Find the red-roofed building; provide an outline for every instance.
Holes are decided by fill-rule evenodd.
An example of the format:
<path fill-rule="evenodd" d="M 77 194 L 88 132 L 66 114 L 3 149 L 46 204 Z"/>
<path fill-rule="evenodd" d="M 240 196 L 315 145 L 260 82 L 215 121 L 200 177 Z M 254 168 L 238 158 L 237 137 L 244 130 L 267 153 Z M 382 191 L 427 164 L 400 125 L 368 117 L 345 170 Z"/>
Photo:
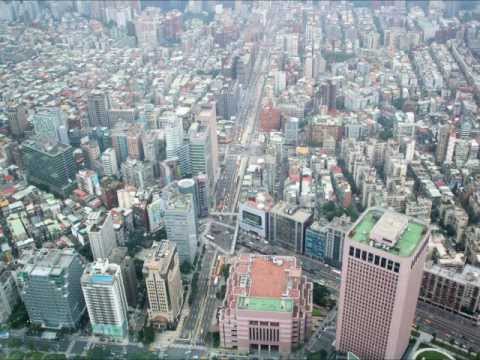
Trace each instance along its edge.
<path fill-rule="evenodd" d="M 310 335 L 311 331 L 312 298 L 313 286 L 302 274 L 302 270 L 295 257 L 283 256 L 268 256 L 252 254 L 237 256 L 231 266 L 224 303 L 219 316 L 219 328 L 222 347 L 232 348 L 253 353 L 263 351 L 285 354 L 291 353 L 292 349 L 306 341 Z"/>

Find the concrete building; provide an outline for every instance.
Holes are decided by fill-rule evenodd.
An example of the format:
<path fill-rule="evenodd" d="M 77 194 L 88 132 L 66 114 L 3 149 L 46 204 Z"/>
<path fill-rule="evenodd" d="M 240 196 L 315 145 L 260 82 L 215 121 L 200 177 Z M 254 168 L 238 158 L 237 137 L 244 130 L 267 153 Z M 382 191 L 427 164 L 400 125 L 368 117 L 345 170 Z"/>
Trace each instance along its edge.
<path fill-rule="evenodd" d="M 55 194 L 61 197 L 67 197 L 75 188 L 75 177 L 76 169 L 73 154 L 73 149 L 71 146 L 62 144 L 50 145 L 35 141 L 27 140 L 22 143 L 22 149 L 23 159 L 26 170 L 27 181 L 32 184 Z"/>
<path fill-rule="evenodd" d="M 130 185 L 140 190 L 144 190 L 154 185 L 155 180 L 153 164 L 148 161 L 141 161 L 133 159 L 128 158 L 121 166 L 122 179 L 126 185 Z"/>
<path fill-rule="evenodd" d="M 113 148 L 109 148 L 105 150 L 101 156 L 101 160 L 103 169 L 103 172 L 105 176 L 118 176 L 119 172 L 118 164 L 115 150 Z"/>
<path fill-rule="evenodd" d="M 109 262 L 120 266 L 124 283 L 125 291 L 127 302 L 129 307 L 135 308 L 137 304 L 137 288 L 136 271 L 134 261 L 132 257 L 128 256 L 128 247 L 115 247 L 111 252 L 109 258 Z"/>
<path fill-rule="evenodd" d="M 113 227 L 112 213 L 97 212 L 99 213 L 94 214 L 95 217 L 88 229 L 88 235 L 94 260 L 101 259 L 105 259 L 109 257 L 113 249 L 117 246 L 114 228 Z"/>
<path fill-rule="evenodd" d="M 213 194 L 215 189 L 216 177 L 216 172 L 218 171 L 215 167 L 218 162 L 218 158 L 214 160 L 214 147 L 211 136 L 210 125 L 205 126 L 200 123 L 194 122 L 191 126 L 188 133 L 190 149 L 191 175 L 196 176 L 203 173 L 207 176 L 209 193 Z"/>
<path fill-rule="evenodd" d="M 194 201 L 192 195 L 179 193 L 176 189 L 172 189 L 167 196 L 165 208 L 165 215 L 164 219 L 167 233 L 167 238 L 176 244 L 181 263 L 187 261 L 193 264 L 197 249 L 198 235 L 198 228 Z"/>
<path fill-rule="evenodd" d="M 4 323 L 7 322 L 14 308 L 19 302 L 19 297 L 17 287 L 14 276 L 10 270 L 2 263 L 0 265 L 0 323 Z"/>
<path fill-rule="evenodd" d="M 480 268 L 466 264 L 459 272 L 454 269 L 448 269 L 439 265 L 427 264 L 424 271 L 422 285 L 420 293 L 420 300 L 433 305 L 449 312 L 453 312 L 473 321 L 476 325 L 480 325 Z"/>
<path fill-rule="evenodd" d="M 235 258 L 230 270 L 224 302 L 219 314 L 219 326 L 221 347 L 234 348 L 242 352 L 258 353 L 259 351 L 277 353 L 288 355 L 298 346 L 302 344 L 309 338 L 311 331 L 312 297 L 313 284 L 302 274 L 302 270 L 295 257 L 283 257 L 245 254 Z"/>
<path fill-rule="evenodd" d="M 269 212 L 273 205 L 273 198 L 267 193 L 261 192 L 247 197 L 247 199 L 239 204 L 239 226 L 242 230 L 256 234 L 264 239 L 268 239 L 269 221 Z"/>
<path fill-rule="evenodd" d="M 379 208 L 370 208 L 361 215 L 347 235 L 344 246 L 341 283 L 336 332 L 336 349 L 341 352 L 352 352 L 361 358 L 401 359 L 408 345 L 421 283 L 430 232 L 427 225 L 398 213 Z"/>
<path fill-rule="evenodd" d="M 42 249 L 20 260 L 22 266 L 17 271 L 17 282 L 22 299 L 25 304 L 31 323 L 46 328 L 53 329 L 76 328 L 85 310 L 85 303 L 81 292 L 80 281 L 84 266 L 75 250 L 71 249 L 54 249 L 48 250 Z"/>
<path fill-rule="evenodd" d="M 311 256 L 338 268 L 341 268 L 343 255 L 344 241 L 346 235 L 352 224 L 349 217 L 345 216 L 335 218 L 329 223 L 322 226 L 319 222 L 312 223 L 306 230 L 305 235 L 305 255 Z"/>
<path fill-rule="evenodd" d="M 7 107 L 6 111 L 10 132 L 14 136 L 19 137 L 23 136 L 28 124 L 27 117 L 28 119 L 28 112 L 26 108 L 21 104 L 9 103 Z"/>
<path fill-rule="evenodd" d="M 99 180 L 96 172 L 91 170 L 81 170 L 77 173 L 76 178 L 78 188 L 90 195 L 97 196 L 101 196 L 101 189 Z"/>
<path fill-rule="evenodd" d="M 306 228 L 310 225 L 313 220 L 313 216 L 308 210 L 280 201 L 270 210 L 269 227 L 269 239 L 276 245 L 281 246 L 301 254 L 304 252 L 304 240 Z"/>
<path fill-rule="evenodd" d="M 61 143 L 69 146 L 68 131 L 68 127 L 66 117 L 62 110 L 59 108 L 51 108 L 43 107 L 36 112 L 32 117 L 32 121 L 35 133 L 41 142 L 47 142 L 52 144 Z"/>
<path fill-rule="evenodd" d="M 213 174 L 213 178 L 211 181 L 215 184 L 218 178 L 220 170 L 218 156 L 219 158 L 218 149 L 217 129 L 216 116 L 216 107 L 214 101 L 209 104 L 203 106 L 201 110 L 196 117 L 196 120 L 208 128 L 210 141 L 210 156 L 212 164 Z"/>
<path fill-rule="evenodd" d="M 120 266 L 116 264 L 111 264 L 107 259 L 98 260 L 93 263 L 88 264 L 81 278 L 81 284 L 92 328 L 93 335 L 112 337 L 114 339 L 123 339 L 128 336 L 127 302 L 122 274 Z"/>
<path fill-rule="evenodd" d="M 110 101 L 108 95 L 103 92 L 99 90 L 94 90 L 88 95 L 87 102 L 88 114 L 90 126 L 94 127 L 97 126 L 104 126 L 110 128 L 110 122 L 108 114 L 110 107 Z"/>
<path fill-rule="evenodd" d="M 149 321 L 157 328 L 163 329 L 168 328 L 175 328 L 179 318 L 183 302 L 183 288 L 180 270 L 180 262 L 175 243 L 168 240 L 154 243 L 143 265 L 143 271 L 145 279 L 148 298 L 148 313 Z"/>

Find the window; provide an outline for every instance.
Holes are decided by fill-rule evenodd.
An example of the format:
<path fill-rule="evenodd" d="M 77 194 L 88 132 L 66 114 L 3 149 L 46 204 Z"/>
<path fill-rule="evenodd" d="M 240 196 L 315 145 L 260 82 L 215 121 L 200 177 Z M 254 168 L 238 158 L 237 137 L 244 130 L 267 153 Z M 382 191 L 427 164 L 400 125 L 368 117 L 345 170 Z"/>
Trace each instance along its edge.
<path fill-rule="evenodd" d="M 394 267 L 394 271 L 395 273 L 399 273 L 400 265 L 399 263 L 395 262 Z"/>
<path fill-rule="evenodd" d="M 361 258 L 362 256 L 362 260 L 364 260 L 365 262 L 367 254 L 366 251 L 362 251 Z"/>
<path fill-rule="evenodd" d="M 386 267 L 386 259 L 382 257 L 381 260 L 381 267 L 384 268 Z"/>
<path fill-rule="evenodd" d="M 371 263 L 372 263 L 373 259 L 373 254 L 372 253 L 368 253 L 368 262 Z"/>
<path fill-rule="evenodd" d="M 388 270 L 392 270 L 393 268 L 393 261 L 389 260 L 388 259 L 387 268 Z"/>
<path fill-rule="evenodd" d="M 352 256 L 354 255 L 354 251 L 355 251 L 354 247 L 350 247 L 349 251 L 349 255 Z"/>
<path fill-rule="evenodd" d="M 375 265 L 379 265 L 380 261 L 380 257 L 377 255 L 375 255 L 375 260 L 374 261 Z"/>
<path fill-rule="evenodd" d="M 361 249 L 355 249 L 355 256 L 356 258 L 360 258 L 361 251 L 359 250 Z"/>

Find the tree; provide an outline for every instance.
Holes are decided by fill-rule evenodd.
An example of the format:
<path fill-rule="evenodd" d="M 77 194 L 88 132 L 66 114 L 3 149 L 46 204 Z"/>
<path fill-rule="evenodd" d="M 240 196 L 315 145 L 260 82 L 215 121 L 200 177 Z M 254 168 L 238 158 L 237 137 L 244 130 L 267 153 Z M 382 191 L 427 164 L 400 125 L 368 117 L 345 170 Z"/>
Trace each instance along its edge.
<path fill-rule="evenodd" d="M 190 274 L 192 270 L 192 266 L 189 261 L 184 261 L 180 266 L 180 272 L 183 274 Z"/>
<path fill-rule="evenodd" d="M 330 292 L 327 287 L 321 285 L 317 283 L 314 283 L 313 290 L 313 303 L 320 306 L 328 306 L 329 304 L 329 300 Z"/>
<path fill-rule="evenodd" d="M 227 279 L 229 275 L 230 264 L 225 264 L 222 266 L 222 270 L 221 272 L 224 278 Z"/>
<path fill-rule="evenodd" d="M 155 337 L 155 333 L 152 327 L 150 326 L 146 326 L 143 330 L 143 337 L 142 342 L 147 345 L 152 343 L 154 341 Z"/>
<path fill-rule="evenodd" d="M 328 357 L 328 352 L 325 350 L 323 349 L 317 352 L 308 354 L 307 357 L 308 360 L 326 360 Z"/>

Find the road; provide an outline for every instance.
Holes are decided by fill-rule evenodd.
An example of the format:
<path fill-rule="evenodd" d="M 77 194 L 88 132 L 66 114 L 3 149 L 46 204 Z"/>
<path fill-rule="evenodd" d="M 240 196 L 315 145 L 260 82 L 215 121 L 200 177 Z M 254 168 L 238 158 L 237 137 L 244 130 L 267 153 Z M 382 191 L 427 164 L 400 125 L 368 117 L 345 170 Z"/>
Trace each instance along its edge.
<path fill-rule="evenodd" d="M 193 338 L 194 332 L 198 325 L 200 319 L 199 315 L 202 308 L 202 304 L 207 295 L 208 282 L 209 280 L 211 267 L 215 256 L 215 251 L 207 249 L 203 257 L 200 267 L 197 286 L 197 293 L 190 308 L 190 312 L 183 322 L 183 327 L 180 336 L 180 340 L 187 341 Z"/>
<path fill-rule="evenodd" d="M 422 331 L 432 334 L 436 334 L 437 338 L 447 341 L 454 339 L 458 345 L 463 345 L 465 349 L 473 348 L 476 352 L 480 351 L 480 328 L 476 326 L 466 319 L 462 317 L 445 311 L 420 301 L 417 306 L 416 317 L 416 323 Z"/>

